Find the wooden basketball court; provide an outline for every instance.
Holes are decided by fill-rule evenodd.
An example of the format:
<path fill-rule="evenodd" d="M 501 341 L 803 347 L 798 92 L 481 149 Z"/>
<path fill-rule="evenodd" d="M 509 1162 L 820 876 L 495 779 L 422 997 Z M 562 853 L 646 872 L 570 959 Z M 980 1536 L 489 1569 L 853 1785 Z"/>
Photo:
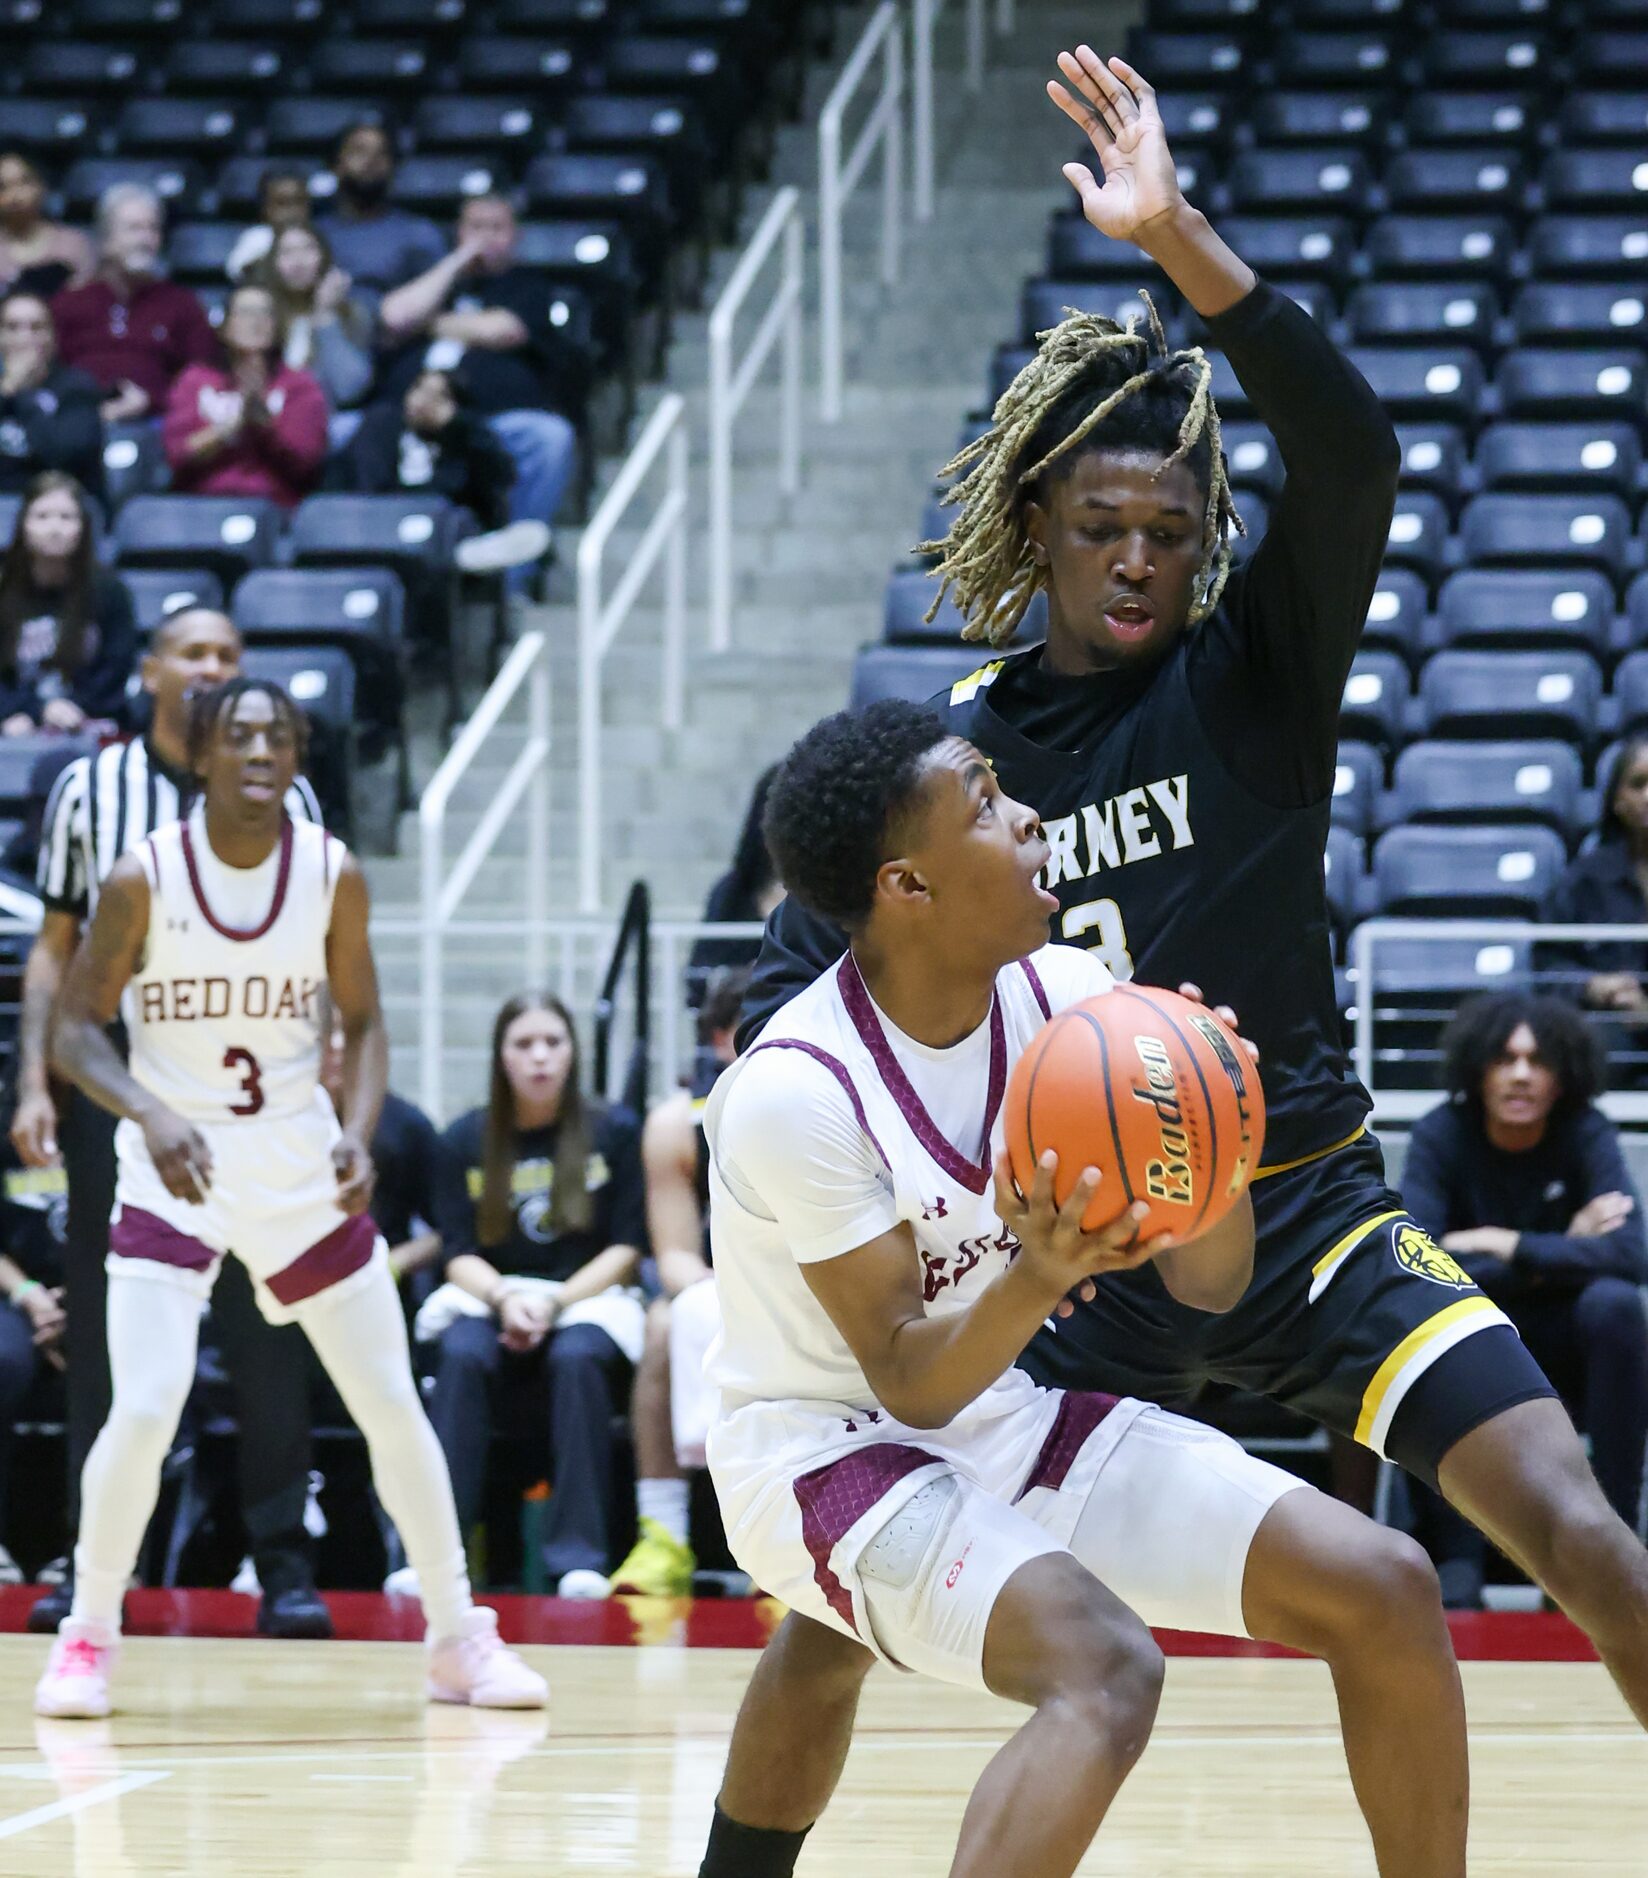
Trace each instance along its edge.
<path fill-rule="evenodd" d="M 445 1878 L 451 1874 L 615 1874 L 693 1878 L 734 1710 L 772 1613 L 757 1607 L 578 1607 L 504 1599 L 506 1635 L 616 1640 L 526 1645 L 553 1685 L 549 1715 L 499 1715 L 427 1706 L 421 1697 L 419 1648 L 410 1642 L 267 1643 L 239 1635 L 133 1635 L 118 1684 L 124 1711 L 109 1724 L 37 1722 L 28 1702 L 46 1645 L 25 1635 L 0 1635 L 0 1871 L 17 1878 L 289 1878 L 371 1873 L 386 1878 Z M 1316 1664 L 1256 1655 L 1174 1657 L 1157 1734 L 1081 1872 L 1115 1878 L 1369 1878 L 1375 1870 L 1349 1790 L 1326 1673 Z M 1648 1873 L 1648 1747 L 1594 1662 L 1474 1660 L 1465 1666 L 1474 1737 L 1473 1874 L 1617 1878 Z M 943 1878 L 969 1785 L 1015 1719 L 1010 1707 L 877 1671 L 866 1693 L 856 1745 L 835 1805 L 810 1840 L 797 1878 Z M 133 1617 L 140 1628 L 245 1630 L 250 1600 L 139 1595 Z M 1481 1619 L 1460 1627 L 1461 1648 L 1584 1655 L 1560 1620 Z M 346 1635 L 408 1634 L 416 1618 L 377 1599 L 336 1599 Z M 19 1622 L 24 1603 L 0 1604 L 0 1622 Z"/>

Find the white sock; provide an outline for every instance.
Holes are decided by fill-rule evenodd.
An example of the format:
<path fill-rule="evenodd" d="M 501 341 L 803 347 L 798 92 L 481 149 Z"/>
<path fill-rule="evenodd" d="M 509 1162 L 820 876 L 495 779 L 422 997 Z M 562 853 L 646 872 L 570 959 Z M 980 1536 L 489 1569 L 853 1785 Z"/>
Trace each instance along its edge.
<path fill-rule="evenodd" d="M 160 1473 L 194 1377 L 201 1303 L 193 1292 L 167 1282 L 116 1271 L 108 1276 L 107 1335 L 113 1394 L 110 1412 L 88 1455 L 82 1473 L 80 1523 L 76 1550 L 72 1618 L 119 1629 L 123 1596 L 158 1495 Z"/>
<path fill-rule="evenodd" d="M 666 1529 L 674 1539 L 683 1544 L 687 1544 L 689 1517 L 689 1483 L 683 1478 L 663 1478 L 659 1479 L 640 1479 L 637 1483 L 637 1510 L 640 1517 L 653 1519 Z"/>
<path fill-rule="evenodd" d="M 400 1300 L 386 1266 L 379 1260 L 362 1286 L 335 1300 L 322 1293 L 299 1319 L 368 1445 L 375 1486 L 405 1545 L 409 1562 L 417 1573 L 430 1638 L 440 1640 L 458 1635 L 472 1604 L 467 1568 L 445 1459 L 421 1403 L 412 1370 Z"/>

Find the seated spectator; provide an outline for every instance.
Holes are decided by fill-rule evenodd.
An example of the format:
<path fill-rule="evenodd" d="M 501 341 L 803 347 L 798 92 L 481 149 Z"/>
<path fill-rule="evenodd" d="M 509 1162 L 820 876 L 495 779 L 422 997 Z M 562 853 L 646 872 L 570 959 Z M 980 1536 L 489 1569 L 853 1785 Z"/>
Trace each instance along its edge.
<path fill-rule="evenodd" d="M 14 494 L 43 469 L 58 469 L 72 476 L 89 490 L 101 491 L 103 477 L 103 430 L 100 412 L 101 388 L 89 375 L 57 362 L 55 328 L 47 301 L 36 293 L 14 289 L 0 299 L 0 493 Z"/>
<path fill-rule="evenodd" d="M 337 262 L 359 287 L 383 294 L 418 276 L 439 259 L 443 245 L 438 227 L 428 219 L 389 205 L 388 196 L 395 168 L 389 134 L 378 125 L 358 124 L 344 131 L 335 148 L 332 170 L 336 181 L 333 211 L 316 220 Z"/>
<path fill-rule="evenodd" d="M 500 529 L 507 515 L 509 492 L 515 473 L 510 455 L 468 403 L 465 382 L 461 373 L 425 370 L 415 376 L 398 404 L 377 404 L 365 414 L 357 433 L 334 460 L 328 479 L 337 489 L 366 494 L 427 494 L 441 496 L 472 511 L 484 530 Z"/>
<path fill-rule="evenodd" d="M 62 1167 L 25 1168 L 9 1142 L 0 1145 L 3 1197 L 0 1201 L 0 1586 L 23 1583 L 23 1576 L 3 1541 L 7 1531 L 7 1491 L 15 1422 L 46 1367 L 63 1370 L 66 1320 L 63 1298 L 63 1253 L 67 1221 L 67 1187 Z"/>
<path fill-rule="evenodd" d="M 176 488 L 187 493 L 268 498 L 293 509 L 316 484 L 326 455 L 327 401 L 315 377 L 282 363 L 273 298 L 266 288 L 245 283 L 231 292 L 221 329 L 228 367 L 190 366 L 174 385 L 162 436 Z"/>
<path fill-rule="evenodd" d="M 45 185 L 40 172 L 28 158 L 15 152 L 0 153 L 0 292 L 26 291 L 48 299 L 67 285 L 83 285 L 94 273 L 95 255 L 85 233 L 51 221 L 44 216 Z"/>
<path fill-rule="evenodd" d="M 283 336 L 283 358 L 290 368 L 309 371 L 320 384 L 333 411 L 360 404 L 370 389 L 376 368 L 372 347 L 373 311 L 353 293 L 350 277 L 334 265 L 324 235 L 301 223 L 280 231 L 266 259 L 252 271 L 252 281 L 269 289 Z"/>
<path fill-rule="evenodd" d="M 1648 1249 L 1638 1200 L 1613 1126 L 1593 1103 L 1601 1083 L 1601 1062 L 1592 1033 L 1572 1006 L 1561 999 L 1507 991 L 1471 1000 L 1444 1033 L 1444 1069 L 1450 1099 L 1415 1124 L 1402 1174 L 1402 1193 L 1409 1211 L 1509 1317 L 1588 1436 L 1596 1475 L 1615 1510 L 1636 1532 L 1648 1428 L 1648 1328 L 1638 1287 L 1648 1278 Z M 1483 1542 L 1463 1521 L 1432 1506 L 1445 1600 L 1458 1606 L 1481 1602 Z M 1447 1265 L 1432 1276 L 1449 1283 Z"/>
<path fill-rule="evenodd" d="M 110 424 L 163 413 L 176 377 L 189 365 L 215 363 L 220 347 L 197 296 L 165 277 L 161 258 L 165 228 L 160 200 L 153 191 L 137 183 L 119 183 L 105 191 L 98 210 L 98 267 L 94 279 L 59 292 L 51 303 L 62 361 L 87 372 L 104 388 L 103 417 Z"/>
<path fill-rule="evenodd" d="M 261 176 L 258 191 L 260 220 L 241 234 L 230 254 L 225 270 L 231 282 L 238 282 L 268 256 L 278 235 L 291 227 L 301 227 L 310 225 L 311 205 L 307 182 L 304 176 L 293 170 L 270 168 Z"/>
<path fill-rule="evenodd" d="M 554 1492 L 549 1503 L 543 1565 L 562 1597 L 605 1598 L 614 1529 L 611 1414 L 623 1400 L 644 1339 L 644 1311 L 634 1284 L 646 1236 L 637 1124 L 627 1112 L 582 1095 L 574 1027 L 564 1005 L 548 993 L 523 993 L 502 1006 L 493 1029 L 489 1102 L 454 1121 L 442 1138 L 437 1175 L 437 1211 L 449 1282 L 420 1313 L 419 1338 L 438 1341 L 430 1418 L 448 1460 L 461 1526 L 472 1525 L 480 1510 L 494 1418 L 515 1433 L 548 1424 Z"/>
<path fill-rule="evenodd" d="M 636 1451 L 638 1542 L 610 1581 L 615 1593 L 652 1596 L 688 1596 L 696 1563 L 689 1534 L 689 1473 L 705 1466 L 705 1439 L 715 1411 L 715 1394 L 704 1378 L 704 1360 L 722 1319 L 713 1279 L 708 1203 L 709 1163 L 702 1123 L 705 1105 L 719 1073 L 735 1059 L 735 1033 L 750 973 L 743 969 L 719 973 L 707 991 L 698 1019 L 699 1050 L 692 1081 L 648 1115 L 642 1138 L 648 1224 L 661 1294 L 648 1309 L 645 1343 L 632 1394 L 631 1421 Z"/>
<path fill-rule="evenodd" d="M 1648 923 L 1648 737 L 1639 732 L 1626 739 L 1599 794 L 1600 816 L 1595 835 L 1559 878 L 1540 911 L 1547 923 Z M 1648 985 L 1648 944 L 1633 940 L 1553 941 L 1541 943 L 1538 954 L 1542 971 L 1561 973 L 1562 988 L 1592 1010 L 1609 1014 L 1599 1036 L 1609 1057 L 1639 1052 L 1648 1038 Z M 1637 1080 L 1635 1073 L 1616 1080 Z"/>
<path fill-rule="evenodd" d="M 427 270 L 384 298 L 380 316 L 387 340 L 406 342 L 386 369 L 386 390 L 395 395 L 423 368 L 450 370 L 460 362 L 476 409 L 486 417 L 515 460 L 517 474 L 512 499 L 513 519 L 552 523 L 576 465 L 577 439 L 573 426 L 555 410 L 563 377 L 583 371 L 582 355 L 562 342 L 553 321 L 554 286 L 546 273 L 517 262 L 518 227 L 510 204 L 499 196 L 481 196 L 466 201 L 458 221 L 456 247 Z"/>
<path fill-rule="evenodd" d="M 768 849 L 763 826 L 766 802 L 776 771 L 775 765 L 762 772 L 754 786 L 729 870 L 712 884 L 701 918 L 706 923 L 764 922 L 783 899 L 785 890 Z M 705 938 L 694 943 L 687 967 L 687 1002 L 696 1008 L 711 977 L 718 971 L 753 965 L 761 949 L 761 939 Z"/>
<path fill-rule="evenodd" d="M 128 684 L 137 664 L 139 646 L 132 602 L 121 580 L 96 563 L 93 521 L 83 492 L 70 476 L 48 470 L 27 486 L 13 539 L 0 566 L 0 736 L 28 735 L 43 729 L 76 734 L 94 723 L 113 724 L 125 714 Z"/>

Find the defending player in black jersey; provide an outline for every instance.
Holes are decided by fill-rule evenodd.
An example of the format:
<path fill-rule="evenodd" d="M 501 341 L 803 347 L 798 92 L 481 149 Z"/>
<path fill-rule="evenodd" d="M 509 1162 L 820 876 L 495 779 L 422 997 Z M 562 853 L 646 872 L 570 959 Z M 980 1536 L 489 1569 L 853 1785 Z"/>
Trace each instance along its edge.
<path fill-rule="evenodd" d="M 1000 400 L 992 430 L 951 467 L 966 471 L 940 571 L 976 636 L 1002 652 L 937 700 L 955 730 L 992 758 L 1003 788 L 1040 809 L 1053 854 L 1046 879 L 1062 903 L 1056 934 L 1099 951 L 1116 975 L 1167 984 L 1191 978 L 1236 1007 L 1260 1049 L 1269 1116 L 1266 1166 L 1252 1189 L 1259 1245 L 1252 1289 L 1236 1310 L 1214 1319 L 1177 1305 L 1149 1271 L 1103 1280 L 1094 1303 L 1033 1343 L 1024 1363 L 1040 1381 L 1183 1403 L 1210 1379 L 1258 1390 L 1398 1461 L 1444 1494 L 1536 1579 L 1590 1635 L 1639 1719 L 1648 1722 L 1648 1555 L 1605 1503 L 1567 1415 L 1507 1321 L 1407 1215 L 1364 1128 L 1370 1100 L 1344 1061 L 1331 973 L 1323 874 L 1340 701 L 1385 546 L 1399 467 L 1397 440 L 1371 389 L 1309 317 L 1261 281 L 1182 197 L 1152 89 L 1136 72 L 1085 49 L 1062 56 L 1053 100 L 1089 133 L 1105 175 L 1067 166 L 1088 221 L 1112 238 L 1134 240 L 1208 326 L 1279 446 L 1288 476 L 1266 537 L 1245 567 L 1230 571 L 1231 507 L 1205 358 L 1088 317 L 1066 319 Z M 797 1828 L 815 1816 L 840 1749 L 816 1713 L 786 1772 L 769 1699 L 760 1742 L 736 1735 L 723 1810 L 746 1826 Z M 740 1041 L 843 950 L 843 938 L 787 901 L 771 919 Z M 1050 603 L 1047 647 L 1014 655 L 1005 649 L 1035 591 Z M 705 1878 L 788 1871 L 792 1862 L 720 1863 L 712 1849 Z M 844 1664 L 842 1706 L 850 1722 L 853 1683 Z"/>

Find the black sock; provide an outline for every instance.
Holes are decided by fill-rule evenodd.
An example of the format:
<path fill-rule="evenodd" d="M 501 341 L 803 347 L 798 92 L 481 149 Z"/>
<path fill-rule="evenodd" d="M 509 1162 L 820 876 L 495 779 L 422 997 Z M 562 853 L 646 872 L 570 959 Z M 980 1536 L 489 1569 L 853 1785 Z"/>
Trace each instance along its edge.
<path fill-rule="evenodd" d="M 747 1826 L 730 1819 L 716 1803 L 705 1859 L 700 1868 L 699 1878 L 791 1878 L 809 1827 L 791 1832 Z"/>

